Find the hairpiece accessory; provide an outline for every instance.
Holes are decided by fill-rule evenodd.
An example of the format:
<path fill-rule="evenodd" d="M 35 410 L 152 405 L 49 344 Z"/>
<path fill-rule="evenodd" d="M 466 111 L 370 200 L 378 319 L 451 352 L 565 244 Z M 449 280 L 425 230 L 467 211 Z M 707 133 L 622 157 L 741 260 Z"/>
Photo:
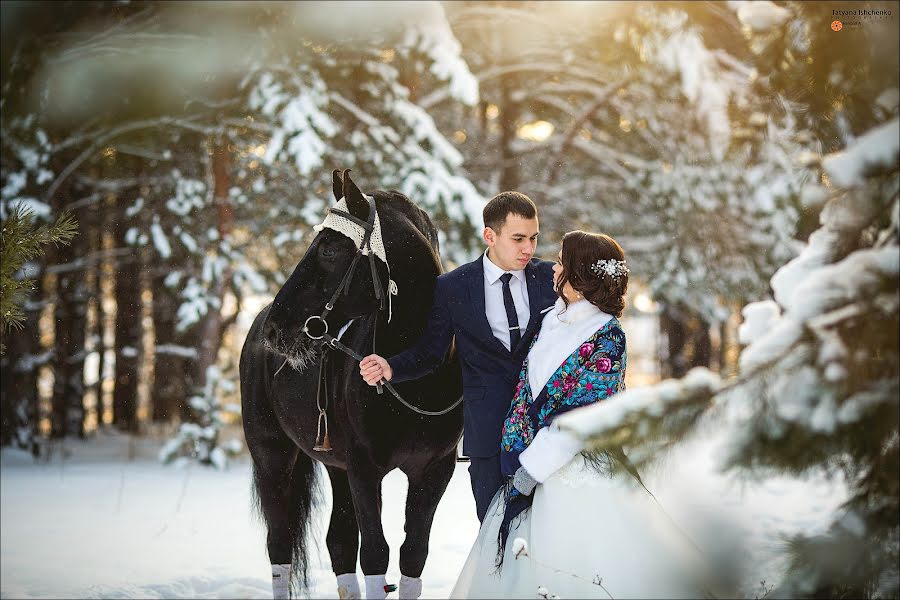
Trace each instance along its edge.
<path fill-rule="evenodd" d="M 617 279 L 623 275 L 627 275 L 629 271 L 624 260 L 608 259 L 601 259 L 590 265 L 591 270 L 598 276 L 605 274 L 615 279 Z"/>

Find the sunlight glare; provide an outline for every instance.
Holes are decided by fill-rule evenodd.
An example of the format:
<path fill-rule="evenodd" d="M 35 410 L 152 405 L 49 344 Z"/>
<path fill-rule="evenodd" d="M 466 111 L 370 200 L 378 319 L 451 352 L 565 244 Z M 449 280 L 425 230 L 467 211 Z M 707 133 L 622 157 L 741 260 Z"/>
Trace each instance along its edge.
<path fill-rule="evenodd" d="M 518 137 L 524 139 L 538 142 L 543 141 L 550 137 L 554 130 L 553 124 L 543 120 L 539 120 L 521 125 L 517 132 Z"/>
<path fill-rule="evenodd" d="M 638 311 L 646 313 L 651 313 L 656 311 L 657 305 L 647 293 L 641 292 L 634 299 L 634 306 Z"/>

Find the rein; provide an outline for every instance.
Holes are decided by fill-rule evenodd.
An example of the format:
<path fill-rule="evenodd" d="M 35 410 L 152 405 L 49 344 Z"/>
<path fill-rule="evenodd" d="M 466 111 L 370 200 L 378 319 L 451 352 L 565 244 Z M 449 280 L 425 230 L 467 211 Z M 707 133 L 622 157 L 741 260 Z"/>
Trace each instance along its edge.
<path fill-rule="evenodd" d="M 337 350 L 359 362 L 364 358 L 328 332 L 328 324 L 325 318 L 333 309 L 341 293 L 348 294 L 350 281 L 359 262 L 364 254 L 368 254 L 375 295 L 380 304 L 378 312 L 385 310 L 385 296 L 390 294 L 390 290 L 382 289 L 375 262 L 375 255 L 371 247 L 371 237 L 374 229 L 376 209 L 373 197 L 366 196 L 369 206 L 368 220 L 364 221 L 343 210 L 329 207 L 328 211 L 350 221 L 363 229 L 364 233 L 360 246 L 340 284 L 325 306 L 321 314 L 309 316 L 304 323 L 302 330 L 312 341 L 322 340 L 322 355 L 320 361 L 319 383 L 317 393 L 317 406 L 319 410 L 319 418 L 316 444 L 313 450 L 326 452 L 332 450 L 328 435 L 327 414 L 328 393 L 326 380 L 327 348 Z M 416 413 L 427 416 L 442 416 L 454 410 L 463 400 L 462 396 L 448 408 L 438 411 L 429 411 L 415 406 L 406 401 L 386 379 L 382 378 L 376 385 L 377 394 L 382 394 L 384 386 L 402 404 Z M 373 335 L 373 352 L 374 354 L 378 319 L 376 317 Z M 276 376 L 287 363 L 287 359 L 275 373 Z M 324 389 L 325 407 L 322 406 L 321 399 Z M 324 437 L 322 434 L 324 421 Z"/>

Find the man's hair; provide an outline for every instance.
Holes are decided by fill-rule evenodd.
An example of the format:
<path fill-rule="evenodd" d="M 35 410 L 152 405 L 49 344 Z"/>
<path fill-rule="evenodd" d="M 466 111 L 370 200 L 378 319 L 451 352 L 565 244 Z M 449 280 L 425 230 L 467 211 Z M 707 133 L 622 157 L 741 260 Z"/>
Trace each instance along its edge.
<path fill-rule="evenodd" d="M 496 195 L 488 201 L 483 210 L 484 227 L 489 227 L 495 231 L 499 231 L 510 214 L 515 214 L 527 219 L 531 219 L 537 217 L 537 208 L 533 201 L 525 194 L 514 191 L 505 191 Z"/>

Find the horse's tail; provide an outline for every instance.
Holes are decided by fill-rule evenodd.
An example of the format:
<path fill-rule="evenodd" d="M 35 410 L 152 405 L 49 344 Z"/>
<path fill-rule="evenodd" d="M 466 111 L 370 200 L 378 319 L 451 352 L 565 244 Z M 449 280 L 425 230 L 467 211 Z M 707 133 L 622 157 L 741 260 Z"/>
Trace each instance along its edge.
<path fill-rule="evenodd" d="M 297 458 L 294 464 L 290 475 L 287 506 L 292 550 L 291 567 L 291 585 L 292 597 L 305 596 L 309 586 L 309 566 L 311 555 L 309 548 L 313 511 L 320 504 L 321 496 L 320 482 L 317 476 L 318 470 L 314 461 L 303 452 L 298 452 Z M 266 524 L 267 530 L 271 530 L 272 526 L 261 507 L 259 491 L 260 483 L 255 465 L 253 469 L 252 502 L 254 509 Z"/>

